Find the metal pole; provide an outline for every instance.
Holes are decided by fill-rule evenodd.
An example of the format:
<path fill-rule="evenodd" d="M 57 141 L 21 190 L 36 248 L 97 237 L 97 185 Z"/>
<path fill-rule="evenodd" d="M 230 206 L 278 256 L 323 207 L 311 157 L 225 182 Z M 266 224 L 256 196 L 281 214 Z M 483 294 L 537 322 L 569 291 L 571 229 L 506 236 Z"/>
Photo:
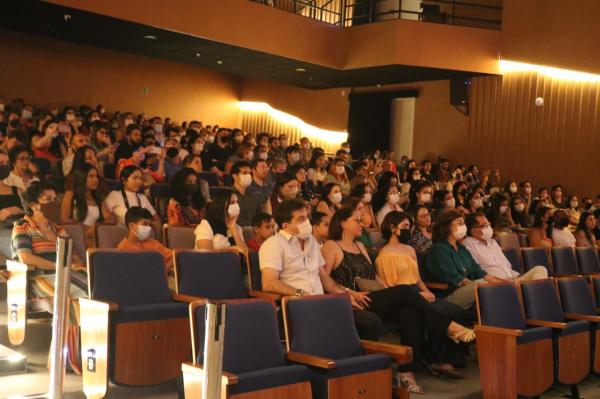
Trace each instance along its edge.
<path fill-rule="evenodd" d="M 225 325 L 226 309 L 226 305 L 209 301 L 206 305 L 205 327 L 204 361 L 204 383 L 202 387 L 202 399 L 221 399 L 226 392 L 221 392 L 222 386 L 222 367 Z"/>
<path fill-rule="evenodd" d="M 57 239 L 56 270 L 53 311 L 52 336 L 50 367 L 50 382 L 48 396 L 51 399 L 58 399 L 62 398 L 65 373 L 67 349 L 65 345 L 69 312 L 69 299 L 70 277 L 71 257 L 73 242 L 71 238 L 60 236 Z"/>

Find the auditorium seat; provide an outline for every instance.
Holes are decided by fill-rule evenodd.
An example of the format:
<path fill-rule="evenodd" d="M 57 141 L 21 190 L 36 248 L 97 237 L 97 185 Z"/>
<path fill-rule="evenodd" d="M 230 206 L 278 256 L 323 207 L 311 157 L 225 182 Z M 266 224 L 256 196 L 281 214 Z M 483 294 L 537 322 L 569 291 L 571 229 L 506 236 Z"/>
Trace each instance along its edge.
<path fill-rule="evenodd" d="M 219 186 L 220 184 L 219 177 L 216 173 L 210 172 L 201 172 L 198 174 L 200 179 L 207 181 L 208 185 L 211 186 Z"/>
<path fill-rule="evenodd" d="M 119 243 L 127 236 L 128 230 L 126 226 L 124 225 L 105 223 L 96 223 L 95 228 L 96 248 L 116 248 Z"/>
<path fill-rule="evenodd" d="M 88 253 L 89 299 L 80 299 L 81 321 L 81 346 L 83 369 L 83 386 L 87 397 L 100 398 L 106 394 L 108 378 L 116 384 L 133 386 L 152 385 L 174 380 L 181 375 L 181 363 L 190 359 L 190 346 L 188 304 L 174 302 L 165 277 L 165 267 L 162 255 L 156 252 L 135 252 L 99 249 L 90 249 Z"/>
<path fill-rule="evenodd" d="M 66 223 L 61 225 L 73 240 L 73 245 L 72 252 L 77 255 L 84 262 L 86 258 L 86 252 L 87 248 L 86 241 L 86 228 L 83 224 L 79 223 Z"/>
<path fill-rule="evenodd" d="M 121 181 L 112 179 L 104 179 L 104 183 L 105 183 L 109 192 L 112 191 L 119 191 L 123 189 L 123 185 L 122 185 Z"/>
<path fill-rule="evenodd" d="M 313 381 L 313 399 L 345 399 L 351 397 L 378 398 L 390 398 L 392 394 L 392 375 L 391 364 L 393 359 L 400 365 L 412 362 L 412 348 L 371 341 L 361 341 L 354 326 L 353 310 L 348 295 L 319 295 L 304 297 L 284 297 L 282 301 L 288 359 L 311 366 L 316 371 Z M 405 388 L 399 388 L 398 396 L 407 395 Z M 362 396 L 355 396 L 357 391 Z"/>
<path fill-rule="evenodd" d="M 225 301 L 226 308 L 222 367 L 224 388 L 221 398 L 249 398 L 311 399 L 311 381 L 313 373 L 307 366 L 292 363 L 286 359 L 286 355 L 281 345 L 275 305 L 271 302 L 260 300 L 244 300 L 240 301 Z M 205 375 L 203 371 L 206 322 L 205 321 L 206 309 L 204 301 L 197 301 L 190 304 L 191 329 L 193 356 L 193 363 L 182 363 L 185 397 L 189 399 L 198 399 L 202 397 L 201 391 Z"/>
<path fill-rule="evenodd" d="M 194 249 L 195 245 L 195 227 L 191 226 L 177 226 L 165 224 L 163 226 L 163 235 L 164 245 L 169 248 L 174 249 Z"/>
<path fill-rule="evenodd" d="M 479 324 L 475 325 L 477 350 L 482 390 L 484 399 L 507 398 L 515 398 L 518 396 L 539 396 L 553 384 L 553 355 L 551 335 L 551 329 L 547 327 L 528 328 L 519 299 L 517 288 L 511 283 L 477 285 L 476 300 Z"/>
<path fill-rule="evenodd" d="M 513 270 L 521 274 L 523 273 L 523 267 L 520 255 L 520 250 L 515 248 L 508 248 L 502 250 L 504 254 L 509 261 Z"/>
<path fill-rule="evenodd" d="M 496 231 L 496 239 L 503 250 L 504 249 L 520 249 L 521 247 L 518 234 L 519 233 L 502 231 Z"/>
<path fill-rule="evenodd" d="M 571 386 L 573 393 L 577 391 L 577 384 L 585 378 L 590 370 L 590 330 L 589 322 L 585 320 L 567 321 L 561 307 L 559 298 L 552 279 L 521 282 L 521 290 L 527 323 L 534 326 L 551 327 L 553 333 L 555 368 L 555 377 L 558 382 Z"/>
<path fill-rule="evenodd" d="M 552 260 L 554 275 L 574 275 L 578 274 L 578 269 L 577 260 L 573 248 L 569 247 L 561 247 L 559 248 L 552 248 L 551 250 Z"/>
<path fill-rule="evenodd" d="M 533 267 L 538 266 L 544 266 L 548 270 L 548 274 L 551 275 L 553 270 L 550 263 L 546 249 L 542 248 L 537 248 L 530 247 L 526 248 L 522 248 L 521 251 L 523 260 L 524 270 L 526 272 L 530 271 Z"/>
<path fill-rule="evenodd" d="M 580 276 L 574 276 L 570 277 L 562 277 L 557 279 L 557 287 L 559 291 L 563 311 L 565 312 L 565 317 L 570 320 L 586 320 L 590 323 L 591 347 L 591 358 L 593 369 L 596 373 L 600 373 L 600 319 L 591 290 L 586 280 Z"/>
<path fill-rule="evenodd" d="M 596 248 L 590 247 L 579 247 L 575 249 L 579 270 L 582 274 L 600 274 L 600 262 Z"/>

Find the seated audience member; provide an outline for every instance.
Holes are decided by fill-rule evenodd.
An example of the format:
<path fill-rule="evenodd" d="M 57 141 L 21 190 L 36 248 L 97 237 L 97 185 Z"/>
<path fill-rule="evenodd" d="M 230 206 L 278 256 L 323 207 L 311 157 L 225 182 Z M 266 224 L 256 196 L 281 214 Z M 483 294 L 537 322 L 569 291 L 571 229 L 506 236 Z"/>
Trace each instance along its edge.
<path fill-rule="evenodd" d="M 312 154 L 313 150 L 312 151 L 310 140 L 306 137 L 302 137 L 300 140 L 300 147 L 299 151 L 300 155 L 300 162 L 304 165 L 308 165 L 312 158 Z"/>
<path fill-rule="evenodd" d="M 484 210 L 483 195 L 480 191 L 476 190 L 472 190 L 466 197 L 467 205 L 467 213 L 480 212 Z"/>
<path fill-rule="evenodd" d="M 232 190 L 220 190 L 214 197 L 213 201 L 209 204 L 205 213 L 205 219 L 202 220 L 195 230 L 196 249 L 201 249 L 216 250 L 236 246 L 242 250 L 246 249 L 242 228 L 237 224 L 237 220 L 240 214 L 240 209 L 237 196 Z"/>
<path fill-rule="evenodd" d="M 519 183 L 519 194 L 523 199 L 525 203 L 525 212 L 529 214 L 529 208 L 533 199 L 532 192 L 532 186 L 530 181 L 523 181 Z"/>
<path fill-rule="evenodd" d="M 343 206 L 354 210 L 360 219 L 363 226 L 362 234 L 357 238 L 357 241 L 362 243 L 373 256 L 374 258 L 376 255 L 376 249 L 374 244 L 372 241 L 364 219 L 365 215 L 365 207 L 363 203 L 360 198 L 354 197 L 346 197 L 343 202 Z"/>
<path fill-rule="evenodd" d="M 544 248 L 552 248 L 552 230 L 554 222 L 553 215 L 553 209 L 545 206 L 540 206 L 535 212 L 535 217 L 534 222 L 528 233 L 528 242 L 531 247 Z"/>
<path fill-rule="evenodd" d="M 131 123 L 126 128 L 126 136 L 119 143 L 119 145 L 115 152 L 114 156 L 116 163 L 122 159 L 128 159 L 132 157 L 134 153 L 139 150 L 142 146 L 142 142 L 143 138 L 142 133 L 142 127 L 138 125 Z"/>
<path fill-rule="evenodd" d="M 254 156 L 253 147 L 250 143 L 242 143 L 236 146 L 235 153 L 229 157 L 226 163 L 225 168 L 225 173 L 231 174 L 231 169 L 234 164 L 238 162 L 242 162 L 248 163 L 252 161 Z"/>
<path fill-rule="evenodd" d="M 274 220 L 273 216 L 263 212 L 259 212 L 254 215 L 252 221 L 252 225 L 254 233 L 254 237 L 251 239 L 246 241 L 246 244 L 249 250 L 252 251 L 258 252 L 263 243 L 269 238 L 274 235 Z"/>
<path fill-rule="evenodd" d="M 456 201 L 451 191 L 445 190 L 439 190 L 434 193 L 433 209 L 436 216 L 448 209 L 456 209 Z"/>
<path fill-rule="evenodd" d="M 154 222 L 160 222 L 159 216 L 146 196 L 140 192 L 143 186 L 143 175 L 142 170 L 138 167 L 132 165 L 126 167 L 121 171 L 120 180 L 123 185 L 123 189 L 111 191 L 105 199 L 105 203 L 108 210 L 115 216 L 115 220 L 120 224 L 124 224 L 125 220 L 124 218 L 127 211 L 131 206 L 139 206 L 148 210 L 153 216 Z"/>
<path fill-rule="evenodd" d="M 594 227 L 592 231 L 593 232 L 597 247 L 600 247 L 600 208 L 596 208 L 593 212 L 596 222 Z"/>
<path fill-rule="evenodd" d="M 313 234 L 319 245 L 323 245 L 327 241 L 329 234 L 329 226 L 331 218 L 328 214 L 316 211 L 312 213 L 310 221 L 312 226 Z"/>
<path fill-rule="evenodd" d="M 65 190 L 73 190 L 73 171 L 77 168 L 86 163 L 95 167 L 101 180 L 103 176 L 104 164 L 97 159 L 96 152 L 91 146 L 85 146 L 78 149 L 75 153 L 73 157 L 71 170 L 69 174 L 65 176 Z"/>
<path fill-rule="evenodd" d="M 259 194 L 247 190 L 252 183 L 252 176 L 250 164 L 245 161 L 239 161 L 234 163 L 230 170 L 234 181 L 233 190 L 235 192 L 240 209 L 240 214 L 237 220 L 238 225 L 243 226 L 251 226 L 253 217 L 259 212 L 264 211 L 265 203 L 260 201 L 263 199 Z"/>
<path fill-rule="evenodd" d="M 580 216 L 578 196 L 569 196 L 566 203 L 565 210 L 569 219 L 570 225 L 574 226 L 578 226 Z"/>
<path fill-rule="evenodd" d="M 21 199 L 22 191 L 16 187 L 7 185 L 5 181 L 10 172 L 10 167 L 8 163 L 8 157 L 4 150 L 0 150 L 0 253 L 10 260 L 11 254 L 10 245 L 12 230 L 14 222 L 22 218 L 24 214 L 23 206 Z"/>
<path fill-rule="evenodd" d="M 406 385 L 410 392 L 422 393 L 423 389 L 418 386 L 412 373 L 424 353 L 421 342 L 415 337 L 421 337 L 427 334 L 428 340 L 428 349 L 433 353 L 441 352 L 446 335 L 470 343 L 475 337 L 473 331 L 451 321 L 448 315 L 431 305 L 434 298 L 426 298 L 418 293 L 412 286 L 400 285 L 384 288 L 385 284 L 377 274 L 364 246 L 356 240 L 362 232 L 360 213 L 351 208 L 341 208 L 332 218 L 329 231 L 330 239 L 322 246 L 321 250 L 325 263 L 321 277 L 324 289 L 327 293 L 346 292 L 350 296 L 355 307 L 364 310 L 369 310 L 378 315 L 383 321 L 387 320 L 399 325 L 398 315 L 404 313 L 403 307 L 413 308 L 416 312 L 416 319 L 402 317 L 402 326 L 398 325 L 398 331 L 403 344 L 413 347 L 413 363 L 411 369 L 399 375 L 402 383 Z M 383 289 L 375 291 L 357 291 L 357 279 L 377 280 Z"/>
<path fill-rule="evenodd" d="M 133 206 L 127 210 L 125 217 L 125 221 L 128 231 L 127 236 L 118 244 L 117 249 L 124 251 L 151 251 L 158 252 L 164 257 L 165 271 L 165 276 L 169 282 L 169 287 L 174 287 L 174 282 L 169 280 L 168 275 L 173 269 L 173 261 L 172 250 L 165 247 L 157 240 L 152 237 L 152 223 L 153 219 L 152 215 L 148 210 L 138 206 Z"/>
<path fill-rule="evenodd" d="M 291 145 L 284 149 L 285 157 L 286 163 L 287 161 L 288 166 L 292 166 L 300 163 L 300 156 L 298 147 L 294 145 Z"/>
<path fill-rule="evenodd" d="M 282 159 L 276 157 L 271 163 L 269 172 L 267 177 L 264 182 L 270 187 L 275 187 L 277 180 L 278 176 L 286 172 L 287 167 L 287 163 Z"/>
<path fill-rule="evenodd" d="M 462 309 L 457 305 L 436 298 L 423 282 L 419 273 L 419 269 L 415 250 L 406 244 L 411 234 L 412 222 L 410 216 L 403 212 L 392 211 L 388 214 L 382 223 L 382 234 L 385 244 L 381 249 L 375 261 L 377 273 L 386 287 L 401 285 L 412 286 L 424 298 L 456 322 L 461 322 L 464 318 Z M 452 378 L 460 378 L 460 375 L 451 363 L 464 363 L 464 356 L 460 356 L 460 348 L 451 347 L 450 342 L 446 342 L 446 350 L 428 354 L 426 361 L 434 371 Z"/>
<path fill-rule="evenodd" d="M 63 176 L 67 176 L 71 171 L 73 163 L 73 159 L 76 151 L 81 148 L 89 146 L 89 138 L 84 134 L 80 132 L 72 135 L 69 143 L 68 154 L 62 161 L 61 165 L 62 167 Z"/>
<path fill-rule="evenodd" d="M 92 125 L 91 132 L 91 140 L 90 144 L 96 151 L 98 159 L 104 162 L 111 164 L 115 164 L 114 154 L 119 146 L 118 142 L 114 144 L 109 133 L 109 126 L 104 122 L 97 121 Z"/>
<path fill-rule="evenodd" d="M 222 178 L 224 174 L 225 164 L 231 155 L 232 151 L 229 141 L 229 130 L 224 128 L 219 128 L 215 137 L 215 142 L 212 143 L 208 151 L 208 158 L 212 166 L 210 171 L 217 174 Z"/>
<path fill-rule="evenodd" d="M 505 183 L 503 192 L 509 199 L 511 198 L 518 193 L 518 187 L 516 181 L 509 181 Z"/>
<path fill-rule="evenodd" d="M 463 181 L 457 181 L 453 186 L 452 190 L 453 196 L 455 200 L 455 205 L 456 209 L 462 212 L 465 214 L 469 213 L 467 209 L 468 207 L 467 198 L 468 186 L 467 182 Z"/>
<path fill-rule="evenodd" d="M 170 184 L 172 182 L 173 178 L 178 171 L 182 168 L 182 164 L 178 149 L 174 147 L 169 147 L 166 151 L 166 155 L 164 164 L 165 174 L 165 179 L 166 183 Z"/>
<path fill-rule="evenodd" d="M 431 230 L 432 224 L 432 217 L 429 208 L 424 205 L 418 205 L 410 209 L 410 213 L 414 221 L 414 230 L 407 243 L 419 253 L 426 253 L 433 244 L 432 239 L 432 234 Z"/>
<path fill-rule="evenodd" d="M 444 293 L 444 299 L 458 305 L 467 310 L 473 307 L 475 302 L 475 289 L 477 284 L 485 281 L 494 283 L 503 281 L 489 274 L 483 270 L 460 241 L 466 236 L 467 230 L 462 213 L 455 210 L 450 210 L 440 215 L 433 228 L 433 245 L 429 251 L 427 258 L 427 266 L 431 274 L 439 282 L 450 285 L 448 291 Z"/>
<path fill-rule="evenodd" d="M 553 205 L 551 199 L 548 188 L 546 187 L 540 187 L 538 190 L 538 194 L 537 198 L 544 203 L 545 206 L 548 206 Z"/>
<path fill-rule="evenodd" d="M 58 236 L 68 237 L 66 230 L 50 221 L 43 213 L 40 199 L 43 192 L 42 184 L 34 181 L 23 194 L 23 200 L 27 214 L 22 219 L 15 222 L 12 232 L 11 246 L 13 259 L 34 268 L 29 285 L 29 294 L 35 298 L 46 298 L 54 296 L 54 291 L 56 263 L 56 241 Z M 67 344 L 69 348 L 68 359 L 70 365 L 76 373 L 81 373 L 78 343 L 78 316 L 77 301 L 69 301 L 70 306 Z M 71 280 L 69 291 L 71 299 L 87 297 L 87 276 L 85 264 L 74 253 L 71 257 Z M 51 305 L 44 309 L 49 312 L 54 311 Z"/>
<path fill-rule="evenodd" d="M 26 146 L 16 146 L 11 149 L 8 154 L 10 163 L 12 168 L 8 177 L 4 181 L 5 185 L 16 187 L 21 191 L 25 191 L 33 181 L 39 181 L 38 173 L 38 169 L 36 165 L 32 163 L 31 151 Z"/>
<path fill-rule="evenodd" d="M 377 226 L 380 226 L 383 220 L 388 213 L 394 211 L 403 211 L 400 205 L 401 197 L 399 192 L 397 186 L 389 186 L 385 192 L 383 187 L 379 189 L 377 196 L 384 196 L 384 202 L 380 207 L 374 206 L 374 210 L 376 213 Z"/>
<path fill-rule="evenodd" d="M 426 207 L 431 207 L 433 198 L 433 185 L 429 182 L 425 180 L 419 180 L 414 182 L 410 189 L 409 196 L 409 200 L 410 206 L 414 206 L 418 204 L 428 206 Z"/>
<path fill-rule="evenodd" d="M 315 150 L 309 163 L 309 167 L 307 171 L 307 177 L 313 191 L 320 193 L 325 182 L 327 176 L 327 172 L 326 167 L 327 160 L 325 156 L 322 152 L 316 152 Z"/>
<path fill-rule="evenodd" d="M 552 242 L 554 247 L 575 247 L 576 243 L 576 239 L 573 234 L 569 229 L 569 219 L 566 211 L 562 208 L 555 210 L 553 216 L 554 222 L 551 235 Z"/>
<path fill-rule="evenodd" d="M 295 176 L 287 172 L 277 174 L 277 182 L 273 191 L 269 202 L 271 207 L 271 214 L 275 215 L 277 207 L 285 200 L 296 199 L 299 191 L 298 182 Z"/>
<path fill-rule="evenodd" d="M 377 228 L 377 221 L 375 215 L 373 211 L 372 202 L 372 191 L 371 187 L 367 184 L 358 184 L 351 190 L 350 196 L 358 198 L 362 201 L 364 209 L 363 210 L 363 220 L 366 228 L 373 229 Z"/>
<path fill-rule="evenodd" d="M 582 213 L 574 235 L 576 239 L 576 247 L 590 247 L 597 248 L 596 241 L 593 232 L 593 230 L 596 225 L 596 219 L 592 212 L 586 211 Z"/>
<path fill-rule="evenodd" d="M 481 267 L 487 273 L 498 278 L 508 280 L 526 281 L 540 279 L 544 279 L 548 277 L 547 269 L 543 266 L 536 266 L 524 274 L 521 275 L 517 272 L 513 270 L 509 261 L 506 257 L 497 241 L 493 239 L 493 230 L 486 216 L 482 213 L 472 213 L 466 216 L 467 233 L 468 237 L 462 242 L 474 259 Z"/>
<path fill-rule="evenodd" d="M 311 189 L 309 184 L 307 184 L 306 171 L 305 167 L 302 163 L 298 163 L 290 166 L 288 170 L 291 173 L 295 176 L 297 180 L 299 185 L 299 189 L 298 198 L 308 203 L 312 203 L 314 197 Z"/>
<path fill-rule="evenodd" d="M 317 204 L 316 211 L 324 213 L 331 217 L 332 217 L 335 212 L 341 208 L 343 198 L 340 187 L 337 183 L 328 183 L 323 187 L 320 201 Z"/>
<path fill-rule="evenodd" d="M 169 225 L 197 225 L 201 220 L 207 203 L 204 197 L 200 191 L 199 180 L 194 170 L 190 168 L 184 168 L 175 174 L 170 186 L 170 198 L 167 207 L 167 216 Z"/>
<path fill-rule="evenodd" d="M 353 169 L 354 175 L 350 182 L 352 190 L 356 185 L 363 184 L 367 184 L 374 189 L 376 186 L 374 178 L 370 175 L 367 162 L 361 161 L 356 161 L 353 165 Z"/>
<path fill-rule="evenodd" d="M 562 185 L 558 184 L 553 186 L 552 185 L 552 189 L 551 204 L 556 208 L 563 209 L 561 208 L 566 208 L 568 207 L 568 203 L 564 201 L 563 194 L 563 189 Z"/>
<path fill-rule="evenodd" d="M 86 240 L 89 247 L 93 247 L 94 237 L 94 226 L 97 222 L 112 221 L 112 215 L 103 202 L 103 195 L 100 185 L 100 178 L 97 169 L 88 163 L 84 163 L 76 168 L 72 171 L 72 188 L 66 191 L 61 202 L 61 223 L 82 223 L 86 228 Z"/>
<path fill-rule="evenodd" d="M 325 184 L 330 183 L 334 183 L 338 185 L 343 195 L 349 195 L 351 187 L 348 177 L 346 173 L 345 165 L 345 161 L 341 158 L 335 158 L 329 167 L 328 175 L 326 177 L 324 181 Z"/>
<path fill-rule="evenodd" d="M 31 139 L 31 148 L 35 157 L 46 159 L 50 161 L 55 161 L 66 155 L 66 138 L 70 138 L 71 132 L 70 124 L 62 120 L 59 124 L 59 120 L 51 119 L 44 124 L 41 131 L 35 131 Z"/>
<path fill-rule="evenodd" d="M 530 215 L 528 215 L 526 211 L 527 207 L 525 200 L 520 194 L 516 194 L 511 197 L 510 202 L 510 213 L 514 223 L 516 227 L 523 228 L 527 228 L 531 227 L 531 220 Z"/>
<path fill-rule="evenodd" d="M 183 168 L 189 168 L 193 169 L 197 176 L 203 171 L 203 165 L 201 157 L 197 155 L 191 154 L 183 158 L 182 165 Z M 199 180 L 200 190 L 206 201 L 210 201 L 210 194 L 209 185 L 207 181 L 198 177 Z"/>
<path fill-rule="evenodd" d="M 260 202 L 266 205 L 272 193 L 273 187 L 267 185 L 266 180 L 269 174 L 269 168 L 266 160 L 260 158 L 252 161 L 250 165 L 251 165 L 252 177 L 252 181 L 251 185 L 247 188 L 247 192 L 260 197 Z"/>
<path fill-rule="evenodd" d="M 512 218 L 509 206 L 509 200 L 507 196 L 501 193 L 494 193 L 491 197 L 490 207 L 485 214 L 493 229 L 498 230 L 509 230 L 516 226 Z"/>

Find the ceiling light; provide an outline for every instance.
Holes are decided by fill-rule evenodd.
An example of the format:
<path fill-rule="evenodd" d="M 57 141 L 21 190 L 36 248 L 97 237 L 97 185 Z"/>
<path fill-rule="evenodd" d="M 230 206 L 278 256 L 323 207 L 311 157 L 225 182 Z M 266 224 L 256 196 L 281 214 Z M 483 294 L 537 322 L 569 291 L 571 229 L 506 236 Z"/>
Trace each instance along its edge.
<path fill-rule="evenodd" d="M 199 57 L 202 55 L 200 53 L 196 53 L 196 57 L 200 58 Z"/>
<path fill-rule="evenodd" d="M 381 84 L 377 84 L 376 86 L 377 88 L 381 88 L 384 86 Z"/>
<path fill-rule="evenodd" d="M 304 68 L 298 67 L 300 68 L 295 68 L 295 71 L 298 72 L 306 72 L 306 69 Z"/>
<path fill-rule="evenodd" d="M 156 36 L 152 35 L 146 35 L 145 34 L 144 39 L 151 40 L 156 40 L 157 38 Z"/>
<path fill-rule="evenodd" d="M 222 63 L 223 65 L 223 61 L 221 60 L 217 60 L 217 64 L 221 65 Z"/>
<path fill-rule="evenodd" d="M 582 72 L 559 68 L 525 63 L 505 60 L 499 60 L 500 69 L 503 74 L 513 72 L 534 72 L 551 77 L 552 78 L 583 82 L 600 82 L 600 75 Z"/>

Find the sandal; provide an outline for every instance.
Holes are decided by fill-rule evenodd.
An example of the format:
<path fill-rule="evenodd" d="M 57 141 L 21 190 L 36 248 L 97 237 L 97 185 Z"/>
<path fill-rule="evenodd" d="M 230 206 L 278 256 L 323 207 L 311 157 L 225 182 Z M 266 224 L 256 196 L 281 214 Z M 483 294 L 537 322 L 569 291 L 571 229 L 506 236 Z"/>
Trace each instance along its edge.
<path fill-rule="evenodd" d="M 457 344 L 462 342 L 463 343 L 469 343 L 475 340 L 476 336 L 475 331 L 471 329 L 465 328 L 465 329 L 455 334 L 448 334 L 448 337 Z"/>
<path fill-rule="evenodd" d="M 409 393 L 423 394 L 425 393 L 422 387 L 417 384 L 414 378 L 410 377 L 405 373 L 398 373 L 398 377 L 400 380 L 400 385 L 405 388 L 406 388 Z"/>
<path fill-rule="evenodd" d="M 449 367 L 449 368 L 437 365 L 431 365 L 431 369 L 437 373 L 441 376 L 444 376 L 453 379 L 464 379 L 463 375 L 458 372 L 454 367 Z"/>

